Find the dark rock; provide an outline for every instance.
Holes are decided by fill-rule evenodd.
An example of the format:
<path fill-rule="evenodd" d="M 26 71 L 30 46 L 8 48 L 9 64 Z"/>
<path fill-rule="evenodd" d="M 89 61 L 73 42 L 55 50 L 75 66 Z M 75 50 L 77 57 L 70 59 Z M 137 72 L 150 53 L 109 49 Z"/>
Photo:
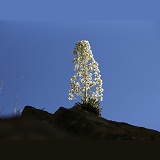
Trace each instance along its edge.
<path fill-rule="evenodd" d="M 63 108 L 65 107 L 61 107 L 53 114 L 49 113 L 43 110 L 37 109 L 34 107 L 26 106 L 23 111 L 21 116 L 16 118 L 0 119 L 0 139 L 50 139 L 54 140 L 61 139 L 65 139 L 72 140 L 70 139 L 101 140 L 160 140 L 160 132 L 153 130 L 141 127 L 130 125 L 126 123 L 120 122 L 111 121 L 103 118 L 104 117 L 99 117 L 81 108 L 76 106 L 69 109 Z"/>
<path fill-rule="evenodd" d="M 53 115 L 54 114 L 48 113 L 49 112 L 42 110 L 34 108 L 36 107 L 29 106 L 25 106 L 24 110 L 22 111 L 21 118 L 30 118 L 41 121 L 42 122 L 46 122 L 44 123 L 50 124 L 52 123 Z"/>
<path fill-rule="evenodd" d="M 74 107 L 70 109 L 63 108 L 61 107 L 54 115 L 54 121 L 53 121 L 55 126 L 58 126 L 71 133 L 83 139 L 102 140 L 141 140 L 146 139 L 151 140 L 155 139 L 156 140 L 160 140 L 160 132 L 153 130 L 148 129 L 127 124 L 127 123 L 116 122 L 104 119 L 104 118 L 96 116 L 95 115 L 91 113 L 86 111 L 79 107 Z"/>
<path fill-rule="evenodd" d="M 67 133 L 63 132 L 55 127 L 53 126 L 47 125 L 44 123 L 40 121 L 34 120 L 31 118 L 27 118 L 13 117 L 15 118 L 4 119 L 0 119 L 0 140 L 65 140 L 74 139 Z"/>

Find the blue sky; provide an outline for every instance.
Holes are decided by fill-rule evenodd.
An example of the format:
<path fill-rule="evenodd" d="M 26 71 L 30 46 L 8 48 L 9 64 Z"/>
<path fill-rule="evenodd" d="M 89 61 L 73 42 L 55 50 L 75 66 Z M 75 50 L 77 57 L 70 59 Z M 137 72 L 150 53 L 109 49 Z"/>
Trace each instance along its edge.
<path fill-rule="evenodd" d="M 99 63 L 99 67 L 102 76 L 104 92 L 104 99 L 101 103 L 102 110 L 102 117 L 116 121 L 121 121 L 140 126 L 160 130 L 159 120 L 160 110 L 160 53 L 160 21 L 143 21 L 127 20 L 111 21 L 107 20 L 105 21 L 68 21 L 68 23 L 62 21 L 56 22 L 51 21 L 47 22 L 41 21 L 0 21 L 0 80 L 4 80 L 4 87 L 0 96 L 0 106 L 6 106 L 2 114 L 12 114 L 15 102 L 16 96 L 18 96 L 17 107 L 23 109 L 24 106 L 31 105 L 37 108 L 45 108 L 46 111 L 53 113 L 61 106 L 68 108 L 72 107 L 77 101 L 68 101 L 68 94 L 70 78 L 74 73 L 72 61 L 74 57 L 73 51 L 74 47 L 78 40 L 89 40 L 95 60 Z M 18 85 L 16 92 L 12 94 L 17 86 Z M 22 75 L 23 79 L 21 80 Z"/>
<path fill-rule="evenodd" d="M 73 51 L 74 47 L 78 40 L 89 40 L 95 60 L 99 63 L 99 68 L 101 72 L 103 82 L 104 94 L 103 101 L 101 102 L 102 112 L 102 117 L 113 121 L 124 122 L 134 125 L 154 129 L 160 131 L 160 70 L 160 20 L 157 19 L 158 15 L 158 7 L 154 0 L 151 6 L 146 0 L 143 7 L 144 1 L 139 1 L 139 5 L 136 5 L 135 1 L 125 3 L 126 6 L 112 1 L 98 1 L 99 3 L 87 1 L 79 3 L 72 1 L 44 1 L 18 1 L 0 0 L 0 81 L 4 81 L 4 86 L 0 98 L 0 109 L 6 106 L 1 115 L 9 115 L 13 113 L 16 96 L 18 96 L 17 107 L 22 109 L 28 104 L 40 109 L 45 108 L 46 111 L 53 113 L 61 106 L 70 108 L 78 101 L 69 101 L 68 96 L 70 77 L 75 74 L 72 61 L 74 57 Z"/>

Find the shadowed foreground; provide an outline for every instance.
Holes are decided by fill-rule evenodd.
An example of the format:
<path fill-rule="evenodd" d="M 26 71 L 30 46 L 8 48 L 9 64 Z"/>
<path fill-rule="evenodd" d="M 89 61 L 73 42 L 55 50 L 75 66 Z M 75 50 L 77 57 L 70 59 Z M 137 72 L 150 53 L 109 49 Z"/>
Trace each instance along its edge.
<path fill-rule="evenodd" d="M 153 130 L 135 126 L 126 123 L 118 122 L 111 121 L 95 115 L 91 113 L 86 111 L 79 107 L 73 107 L 68 109 L 61 107 L 53 114 L 47 112 L 30 106 L 26 106 L 23 111 L 21 117 L 10 118 L 4 119 L 0 119 L 0 140 L 29 140 L 27 139 L 35 140 L 45 140 L 49 139 L 54 140 L 73 140 L 77 139 L 77 140 L 81 139 L 88 140 L 160 140 L 160 132 Z"/>

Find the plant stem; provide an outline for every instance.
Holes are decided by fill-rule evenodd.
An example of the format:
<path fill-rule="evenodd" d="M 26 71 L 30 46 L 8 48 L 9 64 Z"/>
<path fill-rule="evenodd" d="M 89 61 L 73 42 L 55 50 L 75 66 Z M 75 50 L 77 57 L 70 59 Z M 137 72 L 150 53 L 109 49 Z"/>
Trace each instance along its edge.
<path fill-rule="evenodd" d="M 87 101 L 87 93 L 86 84 L 87 84 L 85 79 L 85 104 Z"/>
<path fill-rule="evenodd" d="M 85 79 L 85 87 L 84 85 L 85 89 L 85 94 L 84 92 L 85 96 L 84 94 L 85 100 L 85 104 L 87 101 L 87 95 L 88 97 L 87 92 L 87 77 L 86 79 L 87 75 L 87 69 L 85 68 L 87 64 L 86 60 L 85 62 L 85 57 L 84 60 L 84 67 L 85 75 L 84 73 Z"/>

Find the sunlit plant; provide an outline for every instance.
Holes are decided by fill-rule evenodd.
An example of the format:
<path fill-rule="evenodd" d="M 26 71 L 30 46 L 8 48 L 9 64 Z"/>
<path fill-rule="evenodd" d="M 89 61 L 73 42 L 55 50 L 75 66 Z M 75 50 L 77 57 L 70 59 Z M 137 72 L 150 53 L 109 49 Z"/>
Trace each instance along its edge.
<path fill-rule="evenodd" d="M 101 108 L 99 108 L 100 105 L 99 100 L 101 101 L 103 100 L 103 96 L 102 92 L 105 90 L 102 87 L 102 82 L 101 78 L 100 71 L 98 68 L 98 64 L 95 60 L 92 53 L 91 47 L 89 43 L 89 41 L 84 40 L 80 40 L 75 46 L 74 51 L 75 58 L 73 59 L 73 63 L 75 63 L 74 70 L 78 72 L 73 76 L 71 78 L 70 85 L 71 89 L 69 91 L 69 95 L 68 99 L 71 100 L 76 99 L 75 96 L 80 96 L 82 101 L 82 105 L 81 103 L 76 103 L 76 105 L 78 105 L 87 110 L 92 112 L 97 115 L 100 115 Z"/>
<path fill-rule="evenodd" d="M 17 109 L 17 106 L 18 96 L 16 96 L 14 107 L 14 116 L 20 116 L 22 112 L 22 109 Z"/>
<path fill-rule="evenodd" d="M 0 91 L 0 95 L 3 89 L 3 85 L 4 85 L 3 81 L 1 81 Z"/>
<path fill-rule="evenodd" d="M 0 111 L 0 115 L 1 114 L 10 101 L 12 97 L 13 97 L 19 86 L 23 78 L 23 76 L 22 76 L 18 84 L 14 90 L 12 94 L 9 98 L 5 105 L 3 107 Z M 18 101 L 18 96 L 16 96 L 16 99 L 14 109 L 14 115 L 21 115 L 22 111 L 21 109 L 17 109 L 16 107 L 17 99 Z M 4 83 L 5 82 L 1 81 L 0 90 L 0 95 L 1 95 L 4 85 Z"/>

